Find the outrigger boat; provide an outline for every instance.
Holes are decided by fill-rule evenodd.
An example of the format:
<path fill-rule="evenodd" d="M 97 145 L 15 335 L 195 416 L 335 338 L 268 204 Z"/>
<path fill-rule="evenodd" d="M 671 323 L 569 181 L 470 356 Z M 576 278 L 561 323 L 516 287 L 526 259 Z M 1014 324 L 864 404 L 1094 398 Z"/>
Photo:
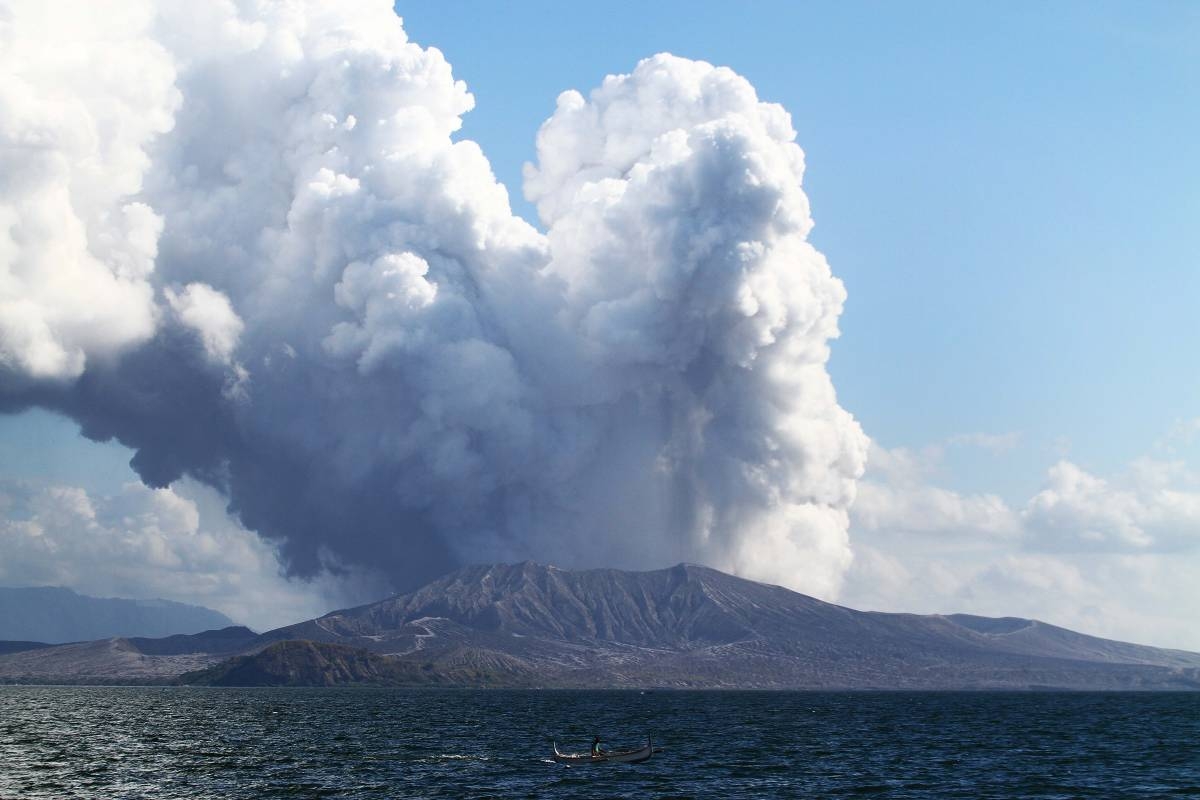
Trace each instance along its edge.
<path fill-rule="evenodd" d="M 661 752 L 661 748 L 655 749 L 651 739 L 648 735 L 646 745 L 641 748 L 630 750 L 623 750 L 603 751 L 598 755 L 592 755 L 588 753 L 563 753 L 558 750 L 556 742 L 553 743 L 554 754 L 553 758 L 555 762 L 566 764 L 623 763 L 641 763 L 650 759 L 655 752 Z"/>

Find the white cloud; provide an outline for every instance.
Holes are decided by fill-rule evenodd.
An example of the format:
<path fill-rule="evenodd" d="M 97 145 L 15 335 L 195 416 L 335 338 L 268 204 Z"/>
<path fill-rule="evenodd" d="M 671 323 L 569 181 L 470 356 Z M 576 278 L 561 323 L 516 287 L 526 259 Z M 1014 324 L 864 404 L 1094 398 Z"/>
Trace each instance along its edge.
<path fill-rule="evenodd" d="M 91 595 L 170 599 L 219 609 L 236 621 L 262 630 L 307 619 L 335 608 L 376 598 L 384 592 L 381 580 L 362 574 L 335 576 L 329 572 L 310 580 L 289 580 L 283 577 L 276 549 L 226 516 L 215 492 L 190 482 L 176 489 L 153 489 L 131 483 L 115 496 L 94 497 L 78 487 L 52 486 L 35 489 L 16 485 L 5 486 L 1 494 L 6 518 L 0 522 L 0 585 L 62 585 Z"/>
<path fill-rule="evenodd" d="M 872 445 L 870 468 L 859 485 L 857 498 L 851 511 L 857 529 L 902 534 L 920 533 L 957 535 L 964 538 L 998 536 L 1017 537 L 1030 549 L 1076 550 L 1165 550 L 1200 547 L 1200 482 L 1180 463 L 1144 459 L 1136 460 L 1118 484 L 1090 474 L 1071 461 L 1061 460 L 1048 470 L 1043 488 L 1017 510 L 996 494 L 962 493 L 934 485 L 941 450 L 933 448 L 918 454 L 903 448 L 890 450 Z"/>
<path fill-rule="evenodd" d="M 207 355 L 217 363 L 230 364 L 244 325 L 233 309 L 227 296 L 202 283 L 190 283 L 179 293 L 167 287 L 165 294 L 168 303 L 184 327 L 194 330 L 200 338 Z"/>
<path fill-rule="evenodd" d="M 954 537 L 1016 537 L 1021 531 L 1020 517 L 999 496 L 992 494 L 962 494 L 930 484 L 941 454 L 940 448 L 933 448 L 919 454 L 903 448 L 889 450 L 873 444 L 867 473 L 859 483 L 857 496 L 851 511 L 856 529 L 894 534 L 929 534 Z"/>
<path fill-rule="evenodd" d="M 107 357 L 148 339 L 154 333 L 156 314 L 150 282 L 163 223 L 160 215 L 138 198 L 150 161 L 150 143 L 170 129 L 180 100 L 171 55 L 148 35 L 154 17 L 149 5 L 71 4 L 19 2 L 8 8 L 8 20 L 0 23 L 0 372 L 37 379 L 70 379 L 82 373 L 89 357 Z"/>
<path fill-rule="evenodd" d="M 1026 616 L 1096 634 L 1125 640 L 1200 650 L 1200 639 L 1193 621 L 1200 615 L 1200 594 L 1193 589 L 1200 576 L 1200 482 L 1182 463 L 1139 459 L 1122 475 L 1105 480 L 1063 460 L 1049 468 L 1043 488 L 1018 509 L 994 495 L 964 494 L 934 485 L 936 457 L 918 457 L 903 449 L 889 451 L 876 447 L 851 514 L 855 559 L 840 600 L 852 606 L 931 613 L 966 612 L 997 616 Z"/>
<path fill-rule="evenodd" d="M 1200 548 L 1200 491 L 1174 487 L 1168 481 L 1181 470 L 1169 464 L 1144 460 L 1135 464 L 1128 483 L 1120 486 L 1088 473 L 1071 462 L 1060 461 L 1050 469 L 1045 487 L 1028 502 L 1023 514 L 1032 546 L 1073 551 L 1102 550 L 1131 551 L 1195 550 Z"/>
<path fill-rule="evenodd" d="M 992 494 L 962 494 L 933 486 L 905 486 L 897 488 L 865 479 L 859 486 L 857 498 L 853 507 L 853 517 L 857 525 L 869 530 L 883 530 L 899 532 L 956 535 L 992 535 L 1010 537 L 1020 532 L 1020 519 L 999 496 Z"/>

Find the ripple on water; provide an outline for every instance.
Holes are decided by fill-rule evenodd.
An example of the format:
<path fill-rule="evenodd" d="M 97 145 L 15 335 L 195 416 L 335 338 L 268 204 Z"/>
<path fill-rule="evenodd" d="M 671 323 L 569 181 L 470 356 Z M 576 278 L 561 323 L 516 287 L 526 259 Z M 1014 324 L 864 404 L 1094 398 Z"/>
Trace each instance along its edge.
<path fill-rule="evenodd" d="M 403 798 L 495 797 L 843 797 L 936 798 L 1197 796 L 1200 791 L 1200 694 L 975 694 L 688 692 L 522 692 L 518 691 L 0 687 L 0 798 L 265 798 L 288 797 Z M 639 744 L 648 730 L 666 750 L 646 764 L 567 767 L 548 758 L 551 742 L 584 749 L 597 732 L 613 747 Z"/>

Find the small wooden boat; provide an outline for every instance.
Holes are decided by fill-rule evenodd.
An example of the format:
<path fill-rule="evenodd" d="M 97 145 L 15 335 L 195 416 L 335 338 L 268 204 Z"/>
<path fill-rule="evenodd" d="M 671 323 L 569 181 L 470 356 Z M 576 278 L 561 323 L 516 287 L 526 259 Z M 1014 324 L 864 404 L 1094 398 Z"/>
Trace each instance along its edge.
<path fill-rule="evenodd" d="M 589 753 L 564 753 L 560 752 L 555 741 L 553 746 L 555 762 L 566 764 L 623 763 L 641 763 L 650 759 L 655 752 L 661 752 L 661 749 L 654 748 L 651 738 L 647 736 L 647 744 L 639 749 L 603 751 L 598 755 L 594 756 Z"/>

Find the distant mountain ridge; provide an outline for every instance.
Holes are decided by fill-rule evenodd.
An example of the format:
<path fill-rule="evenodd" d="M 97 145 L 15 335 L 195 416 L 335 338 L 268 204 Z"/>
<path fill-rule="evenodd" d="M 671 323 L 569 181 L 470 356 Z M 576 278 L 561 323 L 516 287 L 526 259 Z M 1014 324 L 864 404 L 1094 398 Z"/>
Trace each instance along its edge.
<path fill-rule="evenodd" d="M 53 647 L 54 645 L 41 642 L 19 641 L 0 641 L 0 655 L 5 655 L 9 654 Z"/>
<path fill-rule="evenodd" d="M 229 618 L 211 609 L 164 600 L 139 600 L 88 597 L 64 587 L 0 588 L 0 640 L 23 640 L 53 644 L 121 637 L 160 637 L 178 634 L 190 634 L 231 625 Z"/>
<path fill-rule="evenodd" d="M 1200 654 L 1109 641 L 1028 619 L 860 612 L 786 590 L 689 564 L 642 573 L 607 569 L 573 571 L 527 562 L 462 568 L 412 592 L 257 635 L 241 627 L 158 640 L 121 639 L 0 656 L 0 681 L 118 680 L 131 669 L 141 681 L 185 680 L 216 685 L 327 685 L 339 683 L 490 686 L 853 689 L 1200 689 Z"/>

